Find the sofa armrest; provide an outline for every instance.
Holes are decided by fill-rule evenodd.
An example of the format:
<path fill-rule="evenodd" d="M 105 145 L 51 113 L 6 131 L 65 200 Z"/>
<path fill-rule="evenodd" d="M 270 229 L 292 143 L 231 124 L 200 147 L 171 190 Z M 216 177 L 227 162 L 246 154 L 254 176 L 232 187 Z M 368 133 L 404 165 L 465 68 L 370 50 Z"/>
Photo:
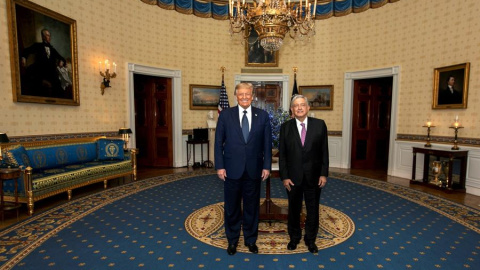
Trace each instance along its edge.
<path fill-rule="evenodd" d="M 24 184 L 26 194 L 28 194 L 28 192 L 33 190 L 33 175 L 32 177 L 33 168 L 29 166 L 23 170 L 23 174 Z"/>
<path fill-rule="evenodd" d="M 137 156 L 139 149 L 133 148 L 129 150 L 130 152 L 130 156 L 132 164 L 133 174 L 133 181 L 136 181 L 137 179 Z"/>

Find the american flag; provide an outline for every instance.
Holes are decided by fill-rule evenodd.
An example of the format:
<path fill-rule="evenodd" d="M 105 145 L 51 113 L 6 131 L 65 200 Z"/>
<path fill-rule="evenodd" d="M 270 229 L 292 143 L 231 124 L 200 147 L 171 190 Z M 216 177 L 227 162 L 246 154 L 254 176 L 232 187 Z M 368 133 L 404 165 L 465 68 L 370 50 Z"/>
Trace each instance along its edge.
<path fill-rule="evenodd" d="M 229 104 L 228 97 L 226 92 L 225 83 L 224 85 L 223 75 L 222 78 L 222 85 L 221 87 L 219 100 L 218 107 L 218 113 L 219 115 L 222 110 L 230 107 Z"/>
<path fill-rule="evenodd" d="M 294 83 L 293 87 L 292 94 L 291 98 L 295 97 L 294 96 L 299 94 L 297 87 L 296 75 L 295 73 L 294 79 Z"/>

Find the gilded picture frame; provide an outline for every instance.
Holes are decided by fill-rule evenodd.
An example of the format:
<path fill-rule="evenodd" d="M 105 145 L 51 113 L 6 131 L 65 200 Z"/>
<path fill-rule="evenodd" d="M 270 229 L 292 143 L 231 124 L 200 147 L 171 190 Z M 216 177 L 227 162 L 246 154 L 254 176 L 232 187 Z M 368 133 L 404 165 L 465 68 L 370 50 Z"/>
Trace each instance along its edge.
<path fill-rule="evenodd" d="M 278 67 L 278 63 L 279 53 L 278 51 L 271 52 L 264 49 L 260 44 L 260 40 L 258 40 L 258 35 L 254 28 L 250 26 L 249 31 L 250 29 L 250 35 L 245 41 L 245 67 Z"/>
<path fill-rule="evenodd" d="M 299 86 L 299 94 L 304 95 L 308 100 L 309 105 L 311 110 L 333 110 L 334 92 L 334 85 L 317 85 L 315 86 Z"/>
<path fill-rule="evenodd" d="M 8 19 L 11 65 L 13 101 L 20 102 L 80 106 L 77 50 L 77 30 L 76 21 L 70 18 L 34 3 L 23 0 L 7 0 Z"/>
<path fill-rule="evenodd" d="M 190 90 L 190 110 L 214 110 L 218 109 L 218 106 L 220 95 L 221 86 L 201 85 L 192 84 L 189 86 Z"/>
<path fill-rule="evenodd" d="M 433 92 L 432 109 L 467 109 L 470 62 L 461 64 L 453 65 L 434 69 L 434 83 Z"/>

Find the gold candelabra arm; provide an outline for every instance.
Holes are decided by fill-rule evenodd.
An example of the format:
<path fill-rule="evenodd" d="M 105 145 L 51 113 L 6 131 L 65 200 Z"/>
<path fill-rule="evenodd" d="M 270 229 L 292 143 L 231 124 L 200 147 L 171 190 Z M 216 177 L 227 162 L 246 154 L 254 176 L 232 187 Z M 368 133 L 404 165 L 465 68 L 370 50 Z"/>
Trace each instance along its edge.
<path fill-rule="evenodd" d="M 109 87 L 110 87 L 110 79 L 112 79 L 116 77 L 116 72 L 110 73 L 108 68 L 107 70 L 106 68 L 105 72 L 100 71 L 100 75 L 103 77 L 103 81 L 100 86 L 101 88 L 101 94 L 104 95 L 105 89 Z"/>
<path fill-rule="evenodd" d="M 458 146 L 458 130 L 465 127 L 459 126 L 453 126 L 449 128 L 455 129 L 454 130 L 454 144 L 452 148 L 450 149 L 455 150 L 459 150 L 460 148 Z"/>
<path fill-rule="evenodd" d="M 433 128 L 436 126 L 427 125 L 429 126 L 422 126 L 427 128 L 427 143 L 423 146 L 426 147 L 431 147 L 431 138 L 430 136 L 431 128 Z"/>

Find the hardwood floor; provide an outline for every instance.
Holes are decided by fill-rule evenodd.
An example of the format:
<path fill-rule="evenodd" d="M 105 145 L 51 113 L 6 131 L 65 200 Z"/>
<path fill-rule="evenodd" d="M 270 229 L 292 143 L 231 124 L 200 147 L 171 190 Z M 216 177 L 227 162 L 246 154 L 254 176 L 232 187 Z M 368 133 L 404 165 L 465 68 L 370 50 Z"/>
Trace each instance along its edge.
<path fill-rule="evenodd" d="M 480 210 L 480 196 L 460 193 L 448 193 L 429 187 L 414 184 L 410 184 L 409 179 L 389 176 L 383 171 L 349 169 L 329 168 L 333 172 L 348 173 L 354 175 L 375 179 L 408 187 L 431 194 Z M 137 178 L 140 180 L 160 175 L 164 175 L 195 170 L 191 167 L 173 168 L 155 168 L 149 167 L 147 168 L 139 168 L 137 172 Z M 68 202 L 67 194 L 61 194 L 39 201 L 35 203 L 35 213 L 38 214 L 65 203 Z M 4 214 L 4 219 L 0 225 L 0 230 L 28 218 L 26 205 L 22 205 L 20 209 L 18 219 L 15 211 L 6 211 Z M 103 183 L 97 183 L 89 186 L 73 190 L 73 197 L 74 199 L 86 196 L 103 190 Z M 126 177 L 108 181 L 108 186 L 113 187 L 125 184 L 131 182 L 130 178 Z"/>

